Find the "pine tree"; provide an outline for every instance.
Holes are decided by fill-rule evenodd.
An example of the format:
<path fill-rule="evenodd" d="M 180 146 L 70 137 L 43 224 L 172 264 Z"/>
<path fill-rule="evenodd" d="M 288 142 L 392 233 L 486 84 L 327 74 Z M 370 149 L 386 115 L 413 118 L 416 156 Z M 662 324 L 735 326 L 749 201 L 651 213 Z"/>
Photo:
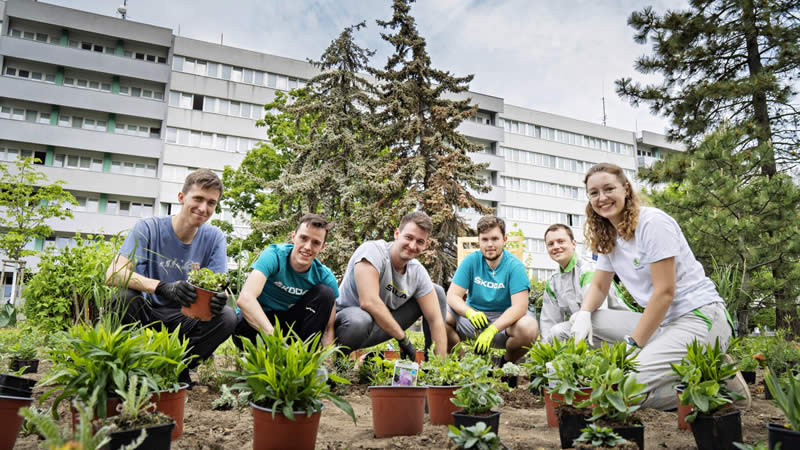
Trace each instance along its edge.
<path fill-rule="evenodd" d="M 298 121 L 302 118 L 310 118 L 307 139 L 293 143 L 294 158 L 281 172 L 277 179 L 265 185 L 277 201 L 277 217 L 270 221 L 259 224 L 259 228 L 275 235 L 293 230 L 300 215 L 310 212 L 317 213 L 336 224 L 334 232 L 329 233 L 327 247 L 319 257 L 336 272 L 342 275 L 350 257 L 361 242 L 372 237 L 372 230 L 361 225 L 362 210 L 373 208 L 374 194 L 369 182 L 375 175 L 381 155 L 370 131 L 374 105 L 375 88 L 365 75 L 369 60 L 374 52 L 360 47 L 355 43 L 353 33 L 366 26 L 363 22 L 347 28 L 329 45 L 319 61 L 309 61 L 321 72 L 309 81 L 306 94 L 281 106 L 279 110 Z"/>
<path fill-rule="evenodd" d="M 660 16 L 649 7 L 630 16 L 628 23 L 637 30 L 636 41 L 642 43 L 653 40 L 653 55 L 638 58 L 635 68 L 644 73 L 661 73 L 665 78 L 660 85 L 641 86 L 626 78 L 617 81 L 617 93 L 635 105 L 646 102 L 654 113 L 666 115 L 671 121 L 670 137 L 689 143 L 689 154 L 678 156 L 674 164 L 693 165 L 693 150 L 707 133 L 724 124 L 738 131 L 731 153 L 749 152 L 751 158 L 758 163 L 758 172 L 748 179 L 748 183 L 767 183 L 780 172 L 796 170 L 800 159 L 800 117 L 796 85 L 800 69 L 800 4 L 795 0 L 691 0 L 686 11 L 672 11 Z M 800 321 L 795 310 L 796 295 L 790 281 L 798 270 L 797 256 L 780 252 L 781 256 L 765 265 L 775 283 L 775 298 L 778 327 L 790 326 L 796 335 L 800 335 Z M 687 182 L 686 173 L 668 165 L 658 165 L 644 174 L 650 182 Z M 761 232 L 770 241 L 782 235 L 781 229 L 793 227 L 797 219 L 783 216 L 788 222 L 767 222 Z M 693 213 L 697 218 L 706 215 L 714 204 L 713 199 L 707 196 L 704 203 L 694 205 Z"/>
<path fill-rule="evenodd" d="M 392 158 L 381 170 L 380 198 L 371 216 L 364 219 L 365 223 L 377 230 L 382 237 L 388 237 L 401 216 L 413 210 L 423 210 L 431 216 L 434 226 L 429 247 L 422 258 L 435 282 L 442 283 L 455 271 L 456 236 L 468 234 L 468 227 L 458 211 L 463 208 L 470 208 L 482 213 L 491 211 L 476 200 L 467 188 L 481 193 L 489 190 L 479 172 L 484 166 L 474 163 L 466 153 L 479 150 L 480 146 L 471 142 L 456 130 L 460 123 L 476 113 L 478 107 L 470 107 L 470 99 L 452 100 L 452 96 L 466 91 L 473 76 L 457 77 L 446 71 L 435 69 L 427 52 L 425 39 L 420 35 L 410 11 L 411 0 L 394 0 L 392 20 L 376 22 L 386 30 L 380 35 L 395 48 L 383 70 L 372 70 L 381 88 L 378 99 L 376 134 Z"/>

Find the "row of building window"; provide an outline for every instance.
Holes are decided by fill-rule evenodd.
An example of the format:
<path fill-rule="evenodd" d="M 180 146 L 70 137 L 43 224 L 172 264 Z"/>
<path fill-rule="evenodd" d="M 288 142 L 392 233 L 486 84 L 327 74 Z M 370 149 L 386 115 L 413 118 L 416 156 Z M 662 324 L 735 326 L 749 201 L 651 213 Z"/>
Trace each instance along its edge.
<path fill-rule="evenodd" d="M 133 201 L 114 199 L 108 199 L 106 202 L 106 208 L 104 214 L 109 215 L 137 217 L 147 218 L 153 216 L 153 202 L 149 203 L 138 201 Z M 70 207 L 71 211 L 90 212 L 94 213 L 99 212 L 99 206 L 100 202 L 99 198 L 82 195 L 74 195 L 78 204 Z"/>
<path fill-rule="evenodd" d="M 166 181 L 177 182 L 183 183 L 186 176 L 190 173 L 198 169 L 199 168 L 191 167 L 181 166 L 166 164 L 162 164 L 162 179 Z M 211 170 L 216 174 L 222 179 L 222 172 L 217 170 Z"/>
<path fill-rule="evenodd" d="M 212 149 L 236 153 L 245 153 L 258 144 L 258 140 L 241 137 L 231 136 L 215 133 L 197 131 L 179 128 L 167 127 L 166 140 L 167 143 Z"/>
<path fill-rule="evenodd" d="M 264 118 L 264 110 L 263 105 L 242 102 L 238 102 L 226 99 L 174 91 L 170 91 L 169 101 L 169 105 L 185 109 L 191 109 L 231 116 L 257 120 Z"/>
<path fill-rule="evenodd" d="M 572 199 L 582 199 L 580 193 L 583 190 L 576 187 L 515 177 L 499 176 L 499 185 L 506 188 L 507 190 L 558 197 Z"/>
<path fill-rule="evenodd" d="M 53 167 L 86 170 L 98 172 L 104 172 L 104 163 L 103 159 L 89 156 L 59 152 L 54 154 L 52 164 Z M 148 163 L 117 159 L 111 159 L 110 173 L 114 173 L 150 177 L 156 177 L 157 171 L 155 163 Z M 30 157 L 34 156 L 40 160 L 39 164 L 43 164 L 46 156 L 46 152 L 35 152 L 31 150 L 0 146 L 0 161 L 15 161 L 20 158 Z"/>
<path fill-rule="evenodd" d="M 54 74 L 7 66 L 5 71 L 5 75 L 9 76 L 54 84 L 57 76 Z M 113 83 L 69 77 L 64 77 L 62 85 L 111 93 Z M 124 95 L 160 101 L 164 99 L 164 92 L 160 90 L 148 89 L 140 87 L 124 85 L 119 85 L 119 94 Z"/>
<path fill-rule="evenodd" d="M 52 113 L 48 112 L 42 112 L 31 109 L 2 106 L 0 109 L 0 118 L 6 118 L 44 124 L 51 124 Z M 86 130 L 108 132 L 108 122 L 104 120 L 72 116 L 61 113 L 58 117 L 58 125 L 63 127 L 80 128 Z M 157 138 L 161 137 L 161 128 L 130 124 L 117 123 L 115 127 L 114 132 L 118 134 L 125 134 L 143 137 Z"/>
<path fill-rule="evenodd" d="M 41 160 L 38 164 L 43 163 L 45 155 L 40 152 L 33 152 L 32 150 L 28 150 L 15 148 L 0 146 L 0 161 L 5 161 L 12 162 L 22 158 L 33 157 L 35 156 Z"/>
<path fill-rule="evenodd" d="M 583 174 L 595 163 L 545 154 L 499 146 L 497 154 L 507 161 L 512 162 L 517 162 L 545 168 L 558 169 Z"/>
<path fill-rule="evenodd" d="M 61 38 L 57 36 L 50 36 L 45 33 L 27 31 L 15 28 L 11 28 L 8 33 L 10 36 L 49 44 L 60 45 Z M 68 40 L 68 47 L 107 54 L 116 54 L 116 47 L 114 46 L 100 44 L 82 40 Z M 139 60 L 157 63 L 166 64 L 167 60 L 165 56 L 157 55 L 149 53 L 136 51 L 126 50 L 123 49 L 122 56 Z"/>
<path fill-rule="evenodd" d="M 562 223 L 578 229 L 583 226 L 585 219 L 584 215 L 566 213 L 562 212 L 542 210 L 504 205 L 498 207 L 498 216 L 508 219 L 549 225 L 555 223 Z"/>
<path fill-rule="evenodd" d="M 566 144 L 573 145 L 630 156 L 633 155 L 633 145 L 584 135 L 580 134 L 519 121 L 500 118 L 500 122 L 506 132 L 523 135 Z"/>
<path fill-rule="evenodd" d="M 228 65 L 215 62 L 175 55 L 173 57 L 173 70 L 180 72 L 188 73 L 231 81 L 264 86 L 276 89 L 285 90 L 289 90 L 299 88 L 305 86 L 305 80 L 273 73 Z"/>

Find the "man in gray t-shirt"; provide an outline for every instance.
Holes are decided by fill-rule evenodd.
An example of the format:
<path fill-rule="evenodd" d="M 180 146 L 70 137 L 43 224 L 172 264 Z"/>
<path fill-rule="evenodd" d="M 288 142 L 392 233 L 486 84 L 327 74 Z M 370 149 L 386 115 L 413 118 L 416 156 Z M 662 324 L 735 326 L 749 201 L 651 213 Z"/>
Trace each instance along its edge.
<path fill-rule="evenodd" d="M 340 286 L 335 323 L 335 335 L 340 344 L 352 350 L 373 346 L 394 337 L 398 342 L 404 357 L 414 359 L 416 350 L 404 331 L 422 315 L 426 352 L 432 342 L 436 343 L 436 353 L 443 356 L 446 352 L 446 336 L 443 319 L 446 309 L 446 296 L 442 288 L 433 284 L 427 271 L 415 258 L 426 248 L 432 224 L 429 217 L 423 212 L 413 212 L 404 216 L 394 235 L 395 239 L 392 243 L 381 240 L 364 242 L 356 251 L 351 258 Z"/>

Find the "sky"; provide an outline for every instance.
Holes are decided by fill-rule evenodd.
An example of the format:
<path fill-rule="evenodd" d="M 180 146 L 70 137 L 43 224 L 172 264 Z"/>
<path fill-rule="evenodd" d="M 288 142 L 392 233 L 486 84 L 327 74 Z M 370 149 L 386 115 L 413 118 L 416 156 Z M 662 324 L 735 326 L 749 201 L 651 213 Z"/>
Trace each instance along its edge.
<path fill-rule="evenodd" d="M 419 31 L 426 40 L 433 66 L 460 76 L 474 74 L 470 91 L 504 98 L 505 103 L 596 123 L 603 122 L 603 96 L 608 126 L 630 130 L 664 133 L 669 121 L 651 113 L 646 105 L 634 108 L 615 94 L 614 80 L 625 77 L 644 82 L 659 83 L 659 75 L 640 75 L 634 68 L 635 59 L 651 52 L 651 44 L 636 44 L 633 39 L 634 30 L 626 24 L 632 12 L 650 5 L 659 13 L 685 7 L 685 0 L 608 0 L 602 1 L 576 0 L 551 1 L 537 0 L 420 0 L 410 7 Z M 186 37 L 229 45 L 300 60 L 317 59 L 346 26 L 366 21 L 367 27 L 356 34 L 358 45 L 377 51 L 371 65 L 383 68 L 392 49 L 380 37 L 381 30 L 375 19 L 388 20 L 391 16 L 391 0 L 127 0 L 128 20 L 172 28 L 174 33 Z M 47 3 L 113 16 L 124 0 L 41 0 Z"/>

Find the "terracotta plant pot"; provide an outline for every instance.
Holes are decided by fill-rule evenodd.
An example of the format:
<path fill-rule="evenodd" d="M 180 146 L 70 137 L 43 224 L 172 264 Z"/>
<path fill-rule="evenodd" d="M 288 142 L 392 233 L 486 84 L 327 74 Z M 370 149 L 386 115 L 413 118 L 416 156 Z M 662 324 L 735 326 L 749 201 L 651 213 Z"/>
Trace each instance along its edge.
<path fill-rule="evenodd" d="M 26 367 L 22 374 L 26 374 L 37 373 L 38 371 L 39 360 L 37 359 L 23 360 L 25 359 L 18 359 L 14 358 L 16 359 L 12 359 L 9 367 L 10 371 L 15 372 L 24 367 Z"/>
<path fill-rule="evenodd" d="M 455 397 L 453 392 L 461 386 L 428 386 L 427 393 L 427 398 L 430 420 L 433 425 L 450 425 L 454 423 L 452 413 L 459 410 L 459 407 L 453 404 L 450 400 Z"/>
<path fill-rule="evenodd" d="M 716 415 L 710 415 L 698 414 L 692 425 L 692 430 L 698 450 L 721 450 L 734 449 L 733 442 L 742 442 L 742 432 L 740 411 L 735 410 L 724 414 Z"/>
<path fill-rule="evenodd" d="M 800 448 L 800 432 L 794 431 L 779 424 L 769 423 L 767 424 L 768 432 L 768 449 L 774 449 L 779 442 L 781 445 L 780 449 L 796 449 Z"/>
<path fill-rule="evenodd" d="M 677 405 L 678 429 L 685 430 L 691 430 L 691 425 L 685 420 L 686 416 L 690 414 L 693 409 L 691 405 L 680 405 L 680 395 L 682 391 L 676 388 L 677 392 L 676 395 L 678 396 Z"/>
<path fill-rule="evenodd" d="M 452 413 L 455 428 L 459 428 L 462 426 L 466 428 L 481 422 L 485 423 L 495 434 L 499 435 L 499 419 L 501 412 L 497 411 L 490 411 L 485 415 L 476 415 L 466 414 L 463 410 Z"/>
<path fill-rule="evenodd" d="M 156 406 L 155 410 L 164 414 L 173 419 L 175 423 L 171 433 L 171 440 L 174 441 L 181 437 L 184 429 L 184 411 L 188 385 L 183 385 L 177 392 L 161 391 L 154 394 L 151 400 Z"/>
<path fill-rule="evenodd" d="M 563 395 L 556 393 L 550 393 L 545 387 L 544 394 L 547 423 L 548 427 L 558 427 L 558 421 L 555 408 L 559 404 L 563 403 Z M 591 395 L 591 388 L 581 388 L 582 394 L 576 394 L 574 402 L 575 403 L 588 399 Z"/>
<path fill-rule="evenodd" d="M 321 413 L 318 411 L 309 416 L 302 412 L 294 412 L 295 420 L 291 420 L 282 414 L 275 412 L 274 418 L 271 409 L 261 407 L 253 403 L 250 403 L 253 413 L 253 450 L 281 450 L 285 449 L 298 450 L 313 450 L 315 446 Z"/>
<path fill-rule="evenodd" d="M 413 435 L 421 433 L 423 429 L 425 398 L 427 387 L 385 386 L 370 386 L 369 390 L 372 406 L 372 416 L 374 433 L 377 438 L 396 436 Z"/>
<path fill-rule="evenodd" d="M 210 307 L 210 299 L 217 293 L 194 286 L 197 300 L 188 307 L 182 307 L 181 310 L 182 314 L 188 317 L 198 319 L 202 321 L 210 321 L 213 317 Z"/>
<path fill-rule="evenodd" d="M 167 424 L 144 427 L 147 433 L 145 440 L 138 448 L 153 450 L 169 450 L 171 445 L 170 435 L 175 425 L 173 422 Z M 110 441 L 108 445 L 108 450 L 116 450 L 135 441 L 140 436 L 142 428 L 114 432 L 110 434 Z"/>
<path fill-rule="evenodd" d="M 21 408 L 27 407 L 33 402 L 33 398 L 26 398 L 6 396 L 0 396 L 0 450 L 13 450 L 23 419 L 18 413 Z"/>

